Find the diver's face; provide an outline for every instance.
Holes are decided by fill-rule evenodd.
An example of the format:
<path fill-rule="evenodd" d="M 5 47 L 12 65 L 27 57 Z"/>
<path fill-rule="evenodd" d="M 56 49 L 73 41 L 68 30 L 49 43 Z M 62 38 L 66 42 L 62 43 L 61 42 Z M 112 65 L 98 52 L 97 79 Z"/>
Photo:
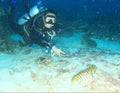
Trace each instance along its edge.
<path fill-rule="evenodd" d="M 56 22 L 56 15 L 52 13 L 47 13 L 45 17 L 44 22 L 46 28 L 50 28 L 53 27 Z"/>

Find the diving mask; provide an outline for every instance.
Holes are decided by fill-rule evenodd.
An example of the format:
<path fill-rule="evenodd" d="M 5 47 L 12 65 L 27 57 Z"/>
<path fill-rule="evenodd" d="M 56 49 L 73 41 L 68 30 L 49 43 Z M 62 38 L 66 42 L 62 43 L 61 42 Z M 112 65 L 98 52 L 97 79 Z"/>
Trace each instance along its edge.
<path fill-rule="evenodd" d="M 54 25 L 56 22 L 56 17 L 55 16 L 47 15 L 45 18 L 45 23 Z"/>

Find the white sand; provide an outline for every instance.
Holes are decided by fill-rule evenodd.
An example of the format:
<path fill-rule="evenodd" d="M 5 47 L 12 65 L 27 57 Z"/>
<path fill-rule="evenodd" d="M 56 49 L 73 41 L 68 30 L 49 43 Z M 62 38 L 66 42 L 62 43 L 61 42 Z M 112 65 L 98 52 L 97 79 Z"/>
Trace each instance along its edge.
<path fill-rule="evenodd" d="M 81 48 L 81 45 L 78 40 L 75 38 L 64 39 L 66 38 L 62 39 L 61 40 L 58 46 L 62 44 L 61 48 L 67 52 L 66 55 L 61 56 L 57 56 L 51 57 L 51 55 L 50 54 L 46 54 L 39 48 L 31 48 L 30 50 L 27 48 L 21 51 L 20 51 L 14 55 L 0 54 L 0 92 L 113 92 L 115 93 L 120 92 L 120 44 L 116 44 L 116 46 L 114 42 L 106 42 L 97 40 L 98 42 L 98 47 L 95 49 L 87 49 Z M 74 83 L 71 82 L 72 77 L 83 70 L 84 70 L 89 67 L 88 64 L 94 64 L 97 68 L 93 74 L 91 73 L 93 72 L 84 75 Z M 67 42 L 62 42 L 62 40 L 66 41 Z M 109 48 L 107 48 L 108 46 L 107 45 L 109 44 Z M 68 45 L 68 40 L 70 41 Z"/>

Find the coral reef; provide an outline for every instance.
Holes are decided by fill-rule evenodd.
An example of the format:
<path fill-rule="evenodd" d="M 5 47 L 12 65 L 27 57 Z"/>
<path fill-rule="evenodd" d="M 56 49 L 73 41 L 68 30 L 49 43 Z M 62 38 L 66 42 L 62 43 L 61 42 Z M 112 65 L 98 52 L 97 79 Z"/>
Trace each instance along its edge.
<path fill-rule="evenodd" d="M 20 46 L 19 42 L 13 41 L 12 41 L 10 37 L 13 33 L 13 32 L 8 23 L 8 18 L 6 13 L 5 15 L 5 12 L 4 8 L 0 7 L 0 52 L 9 53 L 14 53 L 12 52 L 16 49 L 14 48 L 18 48 L 19 44 Z"/>
<path fill-rule="evenodd" d="M 81 41 L 81 43 L 85 46 L 83 47 L 90 48 L 96 48 L 97 47 L 97 43 L 93 40 L 91 38 L 93 37 L 93 33 L 86 33 L 83 37 Z"/>

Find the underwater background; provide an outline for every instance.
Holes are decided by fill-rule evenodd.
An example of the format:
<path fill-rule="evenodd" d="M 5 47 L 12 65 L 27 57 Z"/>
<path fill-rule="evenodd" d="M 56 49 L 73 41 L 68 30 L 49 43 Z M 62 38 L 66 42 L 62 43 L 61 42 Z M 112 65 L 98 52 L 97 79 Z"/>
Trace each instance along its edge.
<path fill-rule="evenodd" d="M 24 40 L 19 35 L 15 33 L 8 23 L 8 16 L 10 12 L 10 0 L 0 0 L 0 92 L 108 92 L 119 93 L 120 91 L 120 31 L 120 0 L 42 0 L 43 6 L 49 9 L 53 9 L 57 13 L 58 17 L 57 21 L 61 26 L 62 31 L 58 36 L 54 38 L 54 43 L 55 41 L 57 47 L 61 48 L 65 53 L 65 55 L 58 56 L 56 55 L 54 56 L 50 53 L 46 53 L 44 48 L 38 45 L 34 44 L 30 47 L 26 46 L 23 47 L 19 42 L 22 42 Z M 14 20 L 16 21 L 25 13 L 26 13 L 24 5 L 24 0 L 14 0 L 16 6 L 15 11 L 16 15 Z M 31 8 L 36 5 L 39 0 L 29 0 Z"/>

